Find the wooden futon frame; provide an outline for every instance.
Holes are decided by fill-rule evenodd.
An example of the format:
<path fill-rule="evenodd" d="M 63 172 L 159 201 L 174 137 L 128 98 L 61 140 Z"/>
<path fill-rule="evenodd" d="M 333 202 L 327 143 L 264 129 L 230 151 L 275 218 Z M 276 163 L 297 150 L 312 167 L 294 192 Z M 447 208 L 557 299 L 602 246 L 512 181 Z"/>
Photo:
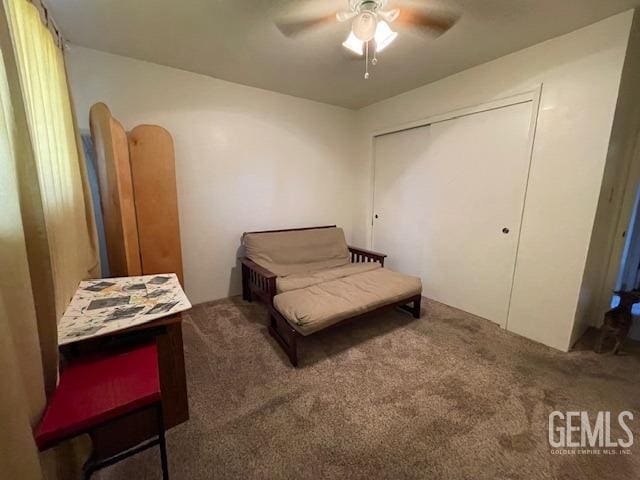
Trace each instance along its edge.
<path fill-rule="evenodd" d="M 273 299 L 277 293 L 276 284 L 277 275 L 246 257 L 241 257 L 242 271 L 242 284 L 243 300 L 250 302 L 256 297 L 267 306 L 269 315 L 269 323 L 268 330 L 271 335 L 283 348 L 293 366 L 298 367 L 297 340 L 302 335 L 294 329 L 273 305 Z M 383 268 L 386 255 L 365 249 L 348 246 L 351 256 L 351 263 L 379 262 Z M 379 308 L 373 311 L 398 307 L 412 314 L 414 318 L 420 318 L 421 296 L 417 295 Z M 252 234 L 259 233 L 272 233 L 327 228 L 336 228 L 335 224 L 326 226 L 247 232 Z M 343 320 L 333 325 L 334 326 L 364 315 L 360 314 Z"/>

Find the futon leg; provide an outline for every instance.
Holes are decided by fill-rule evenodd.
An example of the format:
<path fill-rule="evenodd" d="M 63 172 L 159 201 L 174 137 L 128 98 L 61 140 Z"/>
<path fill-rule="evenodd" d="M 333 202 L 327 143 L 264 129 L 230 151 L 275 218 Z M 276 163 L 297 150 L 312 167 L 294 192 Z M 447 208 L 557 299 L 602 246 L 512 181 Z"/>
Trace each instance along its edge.
<path fill-rule="evenodd" d="M 297 341 L 298 333 L 283 320 L 278 320 L 273 312 L 269 312 L 270 321 L 268 329 L 272 337 L 281 345 L 288 357 L 291 363 L 294 367 L 298 367 Z"/>
<path fill-rule="evenodd" d="M 169 480 L 169 476 L 167 456 L 166 448 L 165 433 L 164 416 L 163 412 L 162 405 L 159 401 L 156 408 L 157 422 L 159 447 L 160 451 L 162 472 L 163 476 L 163 480 Z"/>
<path fill-rule="evenodd" d="M 409 299 L 404 303 L 398 306 L 398 308 L 411 314 L 414 318 L 419 319 L 421 311 L 421 299 L 423 298 L 419 295 Z"/>
<path fill-rule="evenodd" d="M 242 264 L 242 296 L 244 301 L 251 302 L 252 298 L 249 282 L 249 269 L 246 265 Z"/>
<path fill-rule="evenodd" d="M 289 354 L 289 358 L 291 362 L 294 367 L 298 367 L 297 341 L 298 333 L 293 330 L 292 329 L 291 344 L 291 348 Z"/>
<path fill-rule="evenodd" d="M 421 301 L 422 297 L 421 296 L 417 296 L 413 302 L 413 309 L 412 313 L 414 318 L 418 319 L 420 318 L 421 308 Z"/>

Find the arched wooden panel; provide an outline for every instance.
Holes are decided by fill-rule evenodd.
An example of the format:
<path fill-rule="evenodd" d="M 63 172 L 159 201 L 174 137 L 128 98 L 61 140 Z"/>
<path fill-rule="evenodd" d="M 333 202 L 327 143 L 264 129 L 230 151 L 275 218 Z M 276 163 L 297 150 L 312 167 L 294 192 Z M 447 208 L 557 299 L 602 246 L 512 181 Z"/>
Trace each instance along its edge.
<path fill-rule="evenodd" d="M 127 134 L 123 127 L 111 114 L 108 107 L 102 103 L 97 103 L 90 109 L 90 125 L 96 156 L 96 169 L 99 185 L 110 273 L 113 277 L 142 275 L 134 198 L 129 157 Z"/>
<path fill-rule="evenodd" d="M 142 125 L 133 129 L 129 135 L 129 151 L 135 200 L 142 268 L 143 274 L 164 273 L 176 273 L 182 285 L 184 286 L 178 209 L 173 140 L 169 132 L 161 127 L 150 125 Z"/>

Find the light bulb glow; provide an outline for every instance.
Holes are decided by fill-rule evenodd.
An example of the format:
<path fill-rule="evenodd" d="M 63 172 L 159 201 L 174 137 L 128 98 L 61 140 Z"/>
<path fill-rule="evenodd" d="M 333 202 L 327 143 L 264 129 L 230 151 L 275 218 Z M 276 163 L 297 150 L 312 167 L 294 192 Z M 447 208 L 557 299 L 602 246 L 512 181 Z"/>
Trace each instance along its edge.
<path fill-rule="evenodd" d="M 352 24 L 352 30 L 356 37 L 358 39 L 364 42 L 368 42 L 374 37 L 376 30 L 376 22 L 377 20 L 375 14 L 368 11 L 363 11 L 354 20 Z"/>
<path fill-rule="evenodd" d="M 356 37 L 352 30 L 352 32 L 350 32 L 348 37 L 342 45 L 346 48 L 358 55 L 363 56 L 363 49 L 364 43 Z"/>
<path fill-rule="evenodd" d="M 397 32 L 392 31 L 387 22 L 382 20 L 378 22 L 375 33 L 376 51 L 380 52 L 393 42 L 397 36 Z"/>

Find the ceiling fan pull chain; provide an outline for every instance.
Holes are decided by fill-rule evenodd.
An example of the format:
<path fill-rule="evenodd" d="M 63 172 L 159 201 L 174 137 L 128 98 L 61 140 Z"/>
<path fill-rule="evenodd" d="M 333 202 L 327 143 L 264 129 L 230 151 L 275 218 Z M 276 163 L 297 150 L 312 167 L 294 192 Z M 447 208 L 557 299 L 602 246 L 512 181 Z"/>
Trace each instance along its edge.
<path fill-rule="evenodd" d="M 369 79 L 369 70 L 368 72 L 369 64 L 369 42 L 365 42 L 365 70 L 364 79 Z"/>

